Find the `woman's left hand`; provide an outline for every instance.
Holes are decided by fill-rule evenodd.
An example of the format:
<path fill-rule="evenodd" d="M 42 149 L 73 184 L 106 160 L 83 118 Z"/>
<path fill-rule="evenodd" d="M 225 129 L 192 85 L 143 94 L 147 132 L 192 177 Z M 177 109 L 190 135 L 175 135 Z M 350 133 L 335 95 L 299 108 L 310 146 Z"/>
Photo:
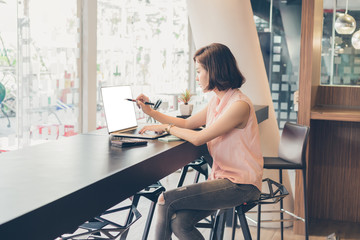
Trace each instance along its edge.
<path fill-rule="evenodd" d="M 143 127 L 139 132 L 141 134 L 145 133 L 147 131 L 153 131 L 157 133 L 161 133 L 165 132 L 165 128 L 169 125 L 165 124 L 160 124 L 156 125 L 151 125 Z"/>

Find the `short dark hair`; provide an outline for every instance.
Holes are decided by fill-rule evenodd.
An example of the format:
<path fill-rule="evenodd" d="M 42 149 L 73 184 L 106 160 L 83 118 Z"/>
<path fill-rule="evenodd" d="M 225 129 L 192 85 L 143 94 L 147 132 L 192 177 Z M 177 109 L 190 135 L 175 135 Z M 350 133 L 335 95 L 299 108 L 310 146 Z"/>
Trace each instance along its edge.
<path fill-rule="evenodd" d="M 216 88 L 220 91 L 231 89 L 240 88 L 245 81 L 245 79 L 239 69 L 235 58 L 228 47 L 222 44 L 218 43 L 213 43 L 197 50 L 193 58 L 194 62 L 198 61 L 202 66 L 209 74 L 209 84 L 206 90 L 212 90 Z"/>

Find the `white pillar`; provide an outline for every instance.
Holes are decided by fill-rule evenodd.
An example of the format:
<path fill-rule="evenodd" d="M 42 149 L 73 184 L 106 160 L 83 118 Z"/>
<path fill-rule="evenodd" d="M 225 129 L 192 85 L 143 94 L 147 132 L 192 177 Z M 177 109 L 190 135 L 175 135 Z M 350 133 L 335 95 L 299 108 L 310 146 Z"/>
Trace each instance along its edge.
<path fill-rule="evenodd" d="M 188 0 L 188 13 L 195 43 L 197 49 L 203 46 L 216 42 L 224 44 L 230 48 L 236 59 L 240 69 L 246 78 L 246 82 L 241 89 L 244 93 L 250 97 L 254 104 L 269 106 L 269 119 L 259 125 L 261 134 L 262 149 L 264 156 L 277 156 L 279 137 L 279 133 L 274 111 L 270 90 L 261 51 L 256 28 L 253 18 L 252 8 L 249 0 L 210 0 Z"/>
<path fill-rule="evenodd" d="M 83 61 L 82 70 L 82 84 L 81 93 L 82 99 L 81 132 L 84 133 L 95 130 L 96 128 L 96 90 L 97 80 L 96 78 L 97 74 L 96 70 L 97 48 L 97 1 L 87 0 L 83 0 L 83 16 L 82 37 L 83 41 L 82 56 Z"/>

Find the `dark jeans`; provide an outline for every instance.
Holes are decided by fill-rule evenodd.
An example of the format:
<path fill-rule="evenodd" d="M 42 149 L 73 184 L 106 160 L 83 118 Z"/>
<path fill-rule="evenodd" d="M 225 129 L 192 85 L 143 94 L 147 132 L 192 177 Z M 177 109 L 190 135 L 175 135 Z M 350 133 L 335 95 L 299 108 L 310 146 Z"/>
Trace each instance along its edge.
<path fill-rule="evenodd" d="M 164 192 L 165 204 L 158 203 L 157 209 L 158 215 L 158 219 L 156 227 L 156 240 L 170 240 L 172 232 L 181 240 L 191 240 L 204 239 L 200 232 L 195 228 L 195 224 L 204 218 L 210 215 L 219 209 L 231 208 L 246 202 L 258 199 L 260 195 L 260 191 L 255 186 L 247 184 L 236 184 L 226 179 L 219 179 L 215 180 L 211 180 L 182 187 L 172 190 Z"/>

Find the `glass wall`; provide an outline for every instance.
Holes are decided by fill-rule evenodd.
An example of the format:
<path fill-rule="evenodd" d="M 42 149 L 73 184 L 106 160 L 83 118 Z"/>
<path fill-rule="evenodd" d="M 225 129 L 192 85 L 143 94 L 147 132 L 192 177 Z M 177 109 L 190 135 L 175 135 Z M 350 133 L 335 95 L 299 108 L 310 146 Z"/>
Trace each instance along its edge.
<path fill-rule="evenodd" d="M 80 75 L 83 61 L 82 57 L 83 31 L 82 8 L 87 7 L 83 1 L 66 0 L 62 1 L 32 0 L 22 0 L 18 1 L 4 0 L 0 2 L 0 124 L 0 151 L 6 151 L 61 138 L 75 135 L 81 131 L 82 110 L 80 100 L 82 89 Z M 132 85 L 134 97 L 141 92 L 145 93 L 154 101 L 161 99 L 160 111 L 177 110 L 177 96 L 187 88 L 194 89 L 195 77 L 190 75 L 194 72 L 191 68 L 192 61 L 189 54 L 190 33 L 185 0 L 155 0 L 151 1 L 141 0 L 97 0 L 97 15 L 89 16 L 97 19 L 97 26 L 89 26 L 97 29 L 97 87 L 113 85 Z M 97 97 L 97 128 L 105 127 L 99 92 L 86 94 Z M 143 115 L 138 111 L 138 119 L 144 119 Z"/>
<path fill-rule="evenodd" d="M 359 86 L 360 84 L 360 5 L 360 1 L 330 0 L 324 0 L 323 36 L 322 41 L 321 81 L 321 85 Z M 347 10 L 347 15 L 344 14 Z"/>
<path fill-rule="evenodd" d="M 251 2 L 254 14 L 254 18 L 257 29 L 265 66 L 269 81 L 275 112 L 280 129 L 282 129 L 286 121 L 297 122 L 297 106 L 294 101 L 299 85 L 300 44 L 301 22 L 301 12 L 302 0 L 287 1 L 265 0 L 252 0 Z"/>
<path fill-rule="evenodd" d="M 101 86 L 122 85 L 131 85 L 134 97 L 141 93 L 148 95 L 154 103 L 158 98 L 162 100 L 160 111 L 177 110 L 177 96 L 189 87 L 189 35 L 186 0 L 175 0 L 171 1 L 165 0 L 147 1 L 121 0 L 99 0 L 98 4 L 97 55 L 97 71 L 98 90 Z M 97 126 L 104 127 L 105 123 L 101 105 L 98 107 Z M 143 113 L 139 110 L 137 119 L 145 119 Z M 101 104 L 100 93 L 98 93 L 98 103 Z"/>
<path fill-rule="evenodd" d="M 78 44 L 79 40 L 78 32 L 79 22 L 77 15 L 77 1 L 68 0 L 60 1 L 34 0 L 26 0 L 14 1 L 6 0 L 0 2 L 0 33 L 1 41 L 0 50 L 1 54 L 0 65 L 0 96 L 1 103 L 0 122 L 0 150 L 11 150 L 24 146 L 36 144 L 76 134 L 78 130 L 79 100 L 79 82 L 77 60 L 79 56 Z"/>
<path fill-rule="evenodd" d="M 16 128 L 16 115 L 17 79 L 17 73 L 16 69 L 17 63 L 17 1 L 7 1 L 0 3 L 0 71 L 0 109 L 1 107 L 0 115 L 0 151 L 4 151 L 10 146 L 15 146 Z"/>

